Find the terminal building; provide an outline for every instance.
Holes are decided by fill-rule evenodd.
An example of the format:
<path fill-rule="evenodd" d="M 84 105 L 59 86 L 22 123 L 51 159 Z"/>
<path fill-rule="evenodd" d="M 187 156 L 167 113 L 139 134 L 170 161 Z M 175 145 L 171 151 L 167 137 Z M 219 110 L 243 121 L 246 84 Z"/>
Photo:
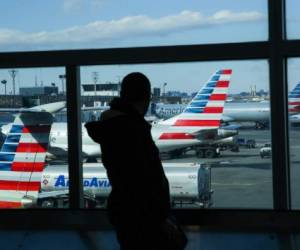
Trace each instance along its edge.
<path fill-rule="evenodd" d="M 58 95 L 58 87 L 56 86 L 36 86 L 32 87 L 20 87 L 19 92 L 21 96 L 42 96 L 47 95 L 54 96 Z"/>
<path fill-rule="evenodd" d="M 120 90 L 120 83 L 106 83 L 102 84 L 82 84 L 83 94 L 81 95 L 86 96 L 119 96 Z"/>

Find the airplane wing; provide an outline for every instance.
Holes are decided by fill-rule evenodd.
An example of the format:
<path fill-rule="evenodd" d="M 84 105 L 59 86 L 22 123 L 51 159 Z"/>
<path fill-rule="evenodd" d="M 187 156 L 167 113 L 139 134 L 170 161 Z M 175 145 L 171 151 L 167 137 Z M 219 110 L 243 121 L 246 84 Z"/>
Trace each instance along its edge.
<path fill-rule="evenodd" d="M 25 113 L 25 112 L 29 113 L 33 113 L 46 112 L 53 113 L 57 112 L 61 110 L 66 107 L 66 102 L 64 101 L 60 102 L 58 102 L 40 105 L 29 108 L 0 108 L 0 112 L 5 113 L 17 113 L 15 114 L 21 113 Z"/>
<path fill-rule="evenodd" d="M 45 164 L 46 152 L 47 151 L 49 135 L 53 118 L 51 114 L 47 112 L 39 112 L 38 116 L 35 112 L 22 112 L 16 116 L 0 152 L 0 208 L 21 208 L 33 205 L 37 199 L 40 188 L 40 182 Z"/>

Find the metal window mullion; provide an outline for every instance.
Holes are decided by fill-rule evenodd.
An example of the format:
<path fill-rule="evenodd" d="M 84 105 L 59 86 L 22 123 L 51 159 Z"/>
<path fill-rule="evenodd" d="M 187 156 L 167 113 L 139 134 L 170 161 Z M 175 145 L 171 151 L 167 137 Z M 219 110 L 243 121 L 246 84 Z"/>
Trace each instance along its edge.
<path fill-rule="evenodd" d="M 187 45 L 169 46 L 162 46 L 127 48 L 97 49 L 75 50 L 53 51 L 25 52 L 10 52 L 0 53 L 0 68 L 29 67 L 52 67 L 70 65 L 98 65 L 121 64 L 163 63 L 174 62 L 212 61 L 218 60 L 261 59 L 268 57 L 268 48 L 269 44 L 266 40 L 261 42 L 250 42 L 234 43 L 212 44 Z"/>
<path fill-rule="evenodd" d="M 300 57 L 300 40 L 285 40 L 284 43 L 283 54 L 288 57 Z"/>
<path fill-rule="evenodd" d="M 80 113 L 81 115 L 80 98 L 80 67 L 74 65 L 66 67 L 66 87 L 67 91 L 66 95 L 67 99 L 67 113 L 68 145 L 68 159 L 69 181 L 69 200 L 70 208 L 83 208 L 83 184 L 82 177 L 83 179 L 82 160 L 82 143 L 81 120 Z"/>
<path fill-rule="evenodd" d="M 285 35 L 284 22 L 285 24 L 284 15 L 284 4 L 282 0 L 269 0 L 269 28 L 270 50 L 270 57 L 269 61 L 270 65 L 270 89 L 271 121 L 272 149 L 273 181 L 273 202 L 275 210 L 286 210 L 290 209 L 290 197 L 289 174 L 289 157 L 288 112 L 288 106 L 287 95 L 288 91 L 286 79 L 286 59 L 283 55 L 283 42 Z"/>

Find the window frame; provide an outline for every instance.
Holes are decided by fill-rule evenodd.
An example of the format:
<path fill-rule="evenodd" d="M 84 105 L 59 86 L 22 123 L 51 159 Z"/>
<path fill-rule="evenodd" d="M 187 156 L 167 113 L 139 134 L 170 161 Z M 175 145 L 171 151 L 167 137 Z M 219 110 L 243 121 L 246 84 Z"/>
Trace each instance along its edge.
<path fill-rule="evenodd" d="M 10 52 L 0 53 L 0 68 L 56 67 L 57 66 L 64 66 L 66 71 L 68 130 L 70 185 L 70 209 L 54 209 L 4 210 L 0 212 L 1 228 L 6 229 L 109 229 L 105 210 L 91 210 L 83 209 L 81 142 L 81 137 L 76 135 L 81 135 L 80 116 L 80 66 L 95 65 L 133 64 L 209 61 L 265 59 L 269 62 L 270 85 L 271 101 L 271 110 L 277 110 L 271 113 L 272 156 L 273 184 L 273 198 L 274 204 L 273 209 L 265 210 L 236 210 L 230 209 L 222 210 L 218 209 L 198 210 L 173 210 L 175 214 L 184 225 L 197 225 L 203 228 L 259 230 L 266 229 L 273 231 L 288 230 L 298 231 L 300 227 L 300 211 L 291 211 L 290 186 L 289 174 L 290 170 L 289 153 L 289 139 L 287 90 L 287 57 L 300 57 L 300 40 L 286 40 L 285 29 L 285 13 L 284 0 L 268 0 L 269 36 L 269 41 L 257 42 L 229 43 L 173 46 L 163 46 L 124 48 L 71 50 L 28 52 Z"/>

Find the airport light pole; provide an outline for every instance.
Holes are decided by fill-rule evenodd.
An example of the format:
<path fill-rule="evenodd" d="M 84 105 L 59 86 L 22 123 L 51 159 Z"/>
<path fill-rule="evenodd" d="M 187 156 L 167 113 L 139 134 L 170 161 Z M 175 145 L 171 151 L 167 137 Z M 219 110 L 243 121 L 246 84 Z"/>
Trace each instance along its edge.
<path fill-rule="evenodd" d="M 118 81 L 118 96 L 120 96 L 121 82 L 121 76 L 119 75 L 117 75 Z"/>
<path fill-rule="evenodd" d="M 96 97 L 97 93 L 97 89 L 96 89 L 98 78 L 99 80 L 99 76 L 98 72 L 92 72 L 92 76 L 94 83 L 94 93 Z"/>
<path fill-rule="evenodd" d="M 165 98 L 165 88 L 167 85 L 166 81 L 165 83 L 164 81 L 163 88 L 163 95 Z"/>
<path fill-rule="evenodd" d="M 60 76 L 59 74 L 59 79 L 61 79 L 62 89 L 62 93 L 64 96 L 64 91 L 65 93 L 64 88 L 64 81 L 66 77 L 66 75 L 65 74 L 61 74 Z"/>
<path fill-rule="evenodd" d="M 9 69 L 9 73 L 12 78 L 13 84 L 13 94 L 15 97 L 15 79 L 18 72 L 18 70 L 14 69 L 10 70 Z"/>
<path fill-rule="evenodd" d="M 1 82 L 4 86 L 5 90 L 4 92 L 6 97 L 6 88 L 7 80 L 3 79 Z"/>

